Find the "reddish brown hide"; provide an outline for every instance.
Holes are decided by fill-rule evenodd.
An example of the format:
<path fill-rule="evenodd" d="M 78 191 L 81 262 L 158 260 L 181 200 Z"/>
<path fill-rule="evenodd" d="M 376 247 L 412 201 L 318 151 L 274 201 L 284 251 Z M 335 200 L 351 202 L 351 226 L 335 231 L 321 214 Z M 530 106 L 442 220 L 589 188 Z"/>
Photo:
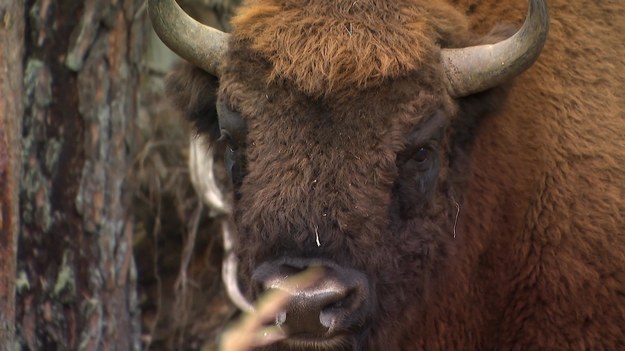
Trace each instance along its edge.
<path fill-rule="evenodd" d="M 346 327 L 343 336 L 275 344 L 272 349 L 383 350 L 473 350 L 620 349 L 625 347 L 625 49 L 625 4 L 617 1 L 550 1 L 550 36 L 537 64 L 510 83 L 462 98 L 453 98 L 444 82 L 439 49 L 498 42 L 511 34 L 525 14 L 526 4 L 520 1 L 335 0 L 324 1 L 251 0 L 234 21 L 234 28 L 219 80 L 197 69 L 182 67 L 171 76 L 170 87 L 175 102 L 187 112 L 202 134 L 226 135 L 231 151 L 227 151 L 237 200 L 234 217 L 238 231 L 236 252 L 241 264 L 240 277 L 250 300 L 264 291 L 251 277 L 261 264 L 300 266 L 315 262 L 332 269 L 331 277 L 354 271 L 365 273 L 364 306 L 339 316 Z M 225 112 L 216 116 L 215 103 Z"/>

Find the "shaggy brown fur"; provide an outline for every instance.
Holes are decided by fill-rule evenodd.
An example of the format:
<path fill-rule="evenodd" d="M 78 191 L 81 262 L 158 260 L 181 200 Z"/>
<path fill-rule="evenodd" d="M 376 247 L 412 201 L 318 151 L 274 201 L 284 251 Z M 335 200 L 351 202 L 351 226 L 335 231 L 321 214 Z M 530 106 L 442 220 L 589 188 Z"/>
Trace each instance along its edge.
<path fill-rule="evenodd" d="M 320 95 L 329 94 L 334 90 L 360 89 L 378 85 L 386 79 L 399 77 L 410 71 L 430 68 L 421 66 L 432 61 L 432 55 L 438 55 L 437 44 L 451 46 L 458 42 L 449 33 L 466 33 L 467 20 L 447 5 L 425 2 L 419 4 L 409 1 L 355 1 L 349 0 L 333 1 L 329 7 L 327 1 L 307 1 L 303 7 L 301 3 L 286 1 L 251 1 L 232 22 L 237 29 L 237 38 L 250 41 L 250 48 L 260 53 L 274 65 L 268 79 L 286 78 L 294 81 L 301 90 L 309 94 Z M 384 24 L 383 32 L 378 26 Z M 278 17 L 286 20 L 275 21 Z"/>
<path fill-rule="evenodd" d="M 527 6 L 521 1 L 468 1 L 368 0 L 251 0 L 235 21 L 234 35 L 220 82 L 219 98 L 244 118 L 249 130 L 244 148 L 237 151 L 247 162 L 235 216 L 239 232 L 238 254 L 243 264 L 242 279 L 247 282 L 251 271 L 262 262 L 282 257 L 322 257 L 365 272 L 375 284 L 377 312 L 368 330 L 346 344 L 345 349 L 392 350 L 466 350 L 625 349 L 625 46 L 623 42 L 625 5 L 617 1 L 551 1 L 551 35 L 539 61 L 511 85 L 454 101 L 445 92 L 438 57 L 440 47 L 463 46 L 500 39 L 502 31 L 480 38 L 499 22 L 520 22 Z M 202 117 L 207 102 L 215 98 L 208 93 L 212 77 L 184 69 L 175 81 L 176 90 L 185 85 L 195 90 L 180 90 L 176 99 L 202 127 L 216 122 L 211 113 Z M 414 150 L 431 141 L 433 162 L 425 173 L 417 170 L 411 160 Z M 435 115 L 444 115 L 445 135 L 439 142 L 419 133 Z M 315 244 L 315 233 L 319 233 L 320 247 Z"/>

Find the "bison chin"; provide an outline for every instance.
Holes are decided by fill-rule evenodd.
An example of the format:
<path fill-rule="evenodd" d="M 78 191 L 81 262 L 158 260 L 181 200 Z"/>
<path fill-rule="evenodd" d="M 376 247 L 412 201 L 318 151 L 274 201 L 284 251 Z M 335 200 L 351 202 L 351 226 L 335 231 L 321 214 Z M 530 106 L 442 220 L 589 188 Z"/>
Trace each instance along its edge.
<path fill-rule="evenodd" d="M 349 336 L 339 336 L 329 339 L 312 340 L 298 339 L 287 339 L 273 346 L 270 350 L 285 350 L 294 351 L 315 350 L 319 351 L 323 350 L 332 351 L 356 351 L 363 350 L 362 342 L 357 341 L 356 337 Z"/>

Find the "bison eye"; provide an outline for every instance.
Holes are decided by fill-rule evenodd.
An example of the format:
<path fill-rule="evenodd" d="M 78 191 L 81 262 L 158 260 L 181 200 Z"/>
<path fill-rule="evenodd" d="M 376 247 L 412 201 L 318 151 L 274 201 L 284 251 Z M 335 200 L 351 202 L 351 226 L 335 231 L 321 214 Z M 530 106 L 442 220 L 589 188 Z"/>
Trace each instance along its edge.
<path fill-rule="evenodd" d="M 237 144 L 230 133 L 230 132 L 224 129 L 221 129 L 221 135 L 217 142 L 220 142 L 225 143 L 230 150 L 235 151 L 239 148 Z"/>
<path fill-rule="evenodd" d="M 430 157 L 431 151 L 429 148 L 425 147 L 421 147 L 414 153 L 413 158 L 417 163 L 422 164 L 426 163 L 428 161 Z"/>
<path fill-rule="evenodd" d="M 440 146 L 438 141 L 434 139 L 424 143 L 419 143 L 398 154 L 397 158 L 398 176 L 395 182 L 394 188 L 395 198 L 399 205 L 401 218 L 408 219 L 413 217 L 428 204 L 436 186 L 439 168 L 439 154 Z"/>
<path fill-rule="evenodd" d="M 427 171 L 435 166 L 437 157 L 436 150 L 438 150 L 437 141 L 433 140 L 431 141 L 408 149 L 398 155 L 398 165 L 402 168 L 409 170 L 411 169 L 419 172 L 423 172 Z"/>
<path fill-rule="evenodd" d="M 224 148 L 224 164 L 228 175 L 231 179 L 236 201 L 240 198 L 239 190 L 245 175 L 246 167 L 244 152 L 244 145 L 239 145 L 227 129 L 221 129 L 221 135 L 218 141 L 221 143 Z"/>
<path fill-rule="evenodd" d="M 246 165 L 244 156 L 242 150 L 238 150 L 231 148 L 233 147 L 227 146 L 224 155 L 224 163 L 227 173 L 231 179 L 235 198 L 238 201 L 240 198 L 240 188 L 244 178 L 246 170 Z"/>
<path fill-rule="evenodd" d="M 225 103 L 220 101 L 216 104 L 218 115 L 218 120 L 221 133 L 220 139 L 228 143 L 227 144 L 232 148 L 244 147 L 247 135 L 247 125 L 240 113 L 229 108 Z"/>

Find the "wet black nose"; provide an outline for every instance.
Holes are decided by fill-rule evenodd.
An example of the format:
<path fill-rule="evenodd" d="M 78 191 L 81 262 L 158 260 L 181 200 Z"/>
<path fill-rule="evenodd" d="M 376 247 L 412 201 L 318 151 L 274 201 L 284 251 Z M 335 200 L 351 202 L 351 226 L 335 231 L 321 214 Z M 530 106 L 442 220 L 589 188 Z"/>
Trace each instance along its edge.
<path fill-rule="evenodd" d="M 264 263 L 253 272 L 253 280 L 260 284 L 263 290 L 279 289 L 286 292 L 289 296 L 289 300 L 284 310 L 276 318 L 276 325 L 284 329 L 290 337 L 310 337 L 314 338 L 329 337 L 348 330 L 352 330 L 361 326 L 366 322 L 371 312 L 370 301 L 371 290 L 366 275 L 359 271 L 339 266 L 331 262 L 299 259 L 290 259 L 268 263 Z M 314 283 L 300 286 L 292 286 L 287 279 L 308 269 L 322 270 L 321 277 L 315 280 Z"/>

